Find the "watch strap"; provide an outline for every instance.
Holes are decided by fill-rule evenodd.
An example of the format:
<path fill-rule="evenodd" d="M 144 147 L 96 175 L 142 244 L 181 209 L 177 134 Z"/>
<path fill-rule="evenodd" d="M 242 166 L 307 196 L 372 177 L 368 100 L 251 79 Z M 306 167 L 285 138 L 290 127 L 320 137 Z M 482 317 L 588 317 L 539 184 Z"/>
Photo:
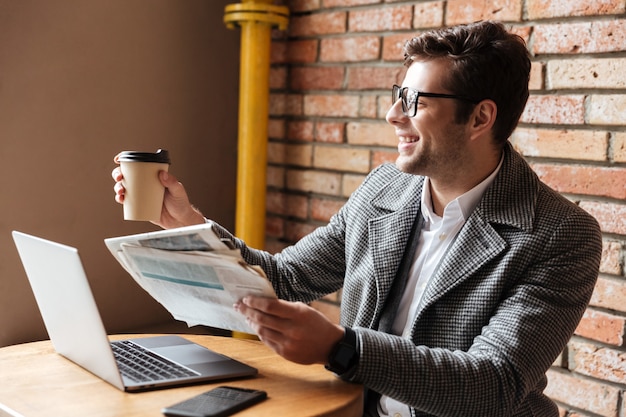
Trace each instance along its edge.
<path fill-rule="evenodd" d="M 345 327 L 344 335 L 340 341 L 334 346 L 328 358 L 328 362 L 325 366 L 326 369 L 335 373 L 343 377 L 351 375 L 357 364 L 359 359 L 358 340 L 356 332 L 352 329 L 348 327 Z"/>

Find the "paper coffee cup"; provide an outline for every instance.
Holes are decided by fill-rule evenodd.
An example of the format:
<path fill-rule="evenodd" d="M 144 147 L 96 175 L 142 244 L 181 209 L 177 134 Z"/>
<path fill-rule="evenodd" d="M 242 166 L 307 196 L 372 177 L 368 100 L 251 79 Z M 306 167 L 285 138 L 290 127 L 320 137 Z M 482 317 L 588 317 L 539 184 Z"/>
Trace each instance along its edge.
<path fill-rule="evenodd" d="M 158 177 L 159 171 L 168 170 L 170 162 L 168 151 L 160 149 L 153 153 L 148 152 L 124 151 L 118 155 L 118 160 L 123 177 L 122 183 L 125 188 L 125 194 L 123 207 L 125 220 L 146 221 L 158 221 L 161 216 L 162 207 L 165 190 Z"/>

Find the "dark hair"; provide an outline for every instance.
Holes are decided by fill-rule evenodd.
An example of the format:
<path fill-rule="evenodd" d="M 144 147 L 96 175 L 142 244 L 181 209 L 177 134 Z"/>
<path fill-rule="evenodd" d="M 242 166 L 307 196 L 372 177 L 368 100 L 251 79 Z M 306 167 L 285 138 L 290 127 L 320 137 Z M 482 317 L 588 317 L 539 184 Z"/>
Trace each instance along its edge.
<path fill-rule="evenodd" d="M 492 99 L 497 105 L 497 116 L 493 129 L 495 143 L 504 144 L 517 125 L 529 96 L 528 86 L 530 70 L 530 54 L 522 38 L 507 31 L 501 23 L 490 21 L 484 21 L 471 24 L 444 28 L 426 32 L 408 41 L 404 48 L 404 62 L 407 67 L 414 61 L 436 59 L 443 59 L 450 63 L 450 71 L 443 81 L 445 86 L 451 93 L 470 97 L 479 100 Z M 458 122 L 466 122 L 474 107 L 471 103 L 458 101 L 456 117 Z"/>

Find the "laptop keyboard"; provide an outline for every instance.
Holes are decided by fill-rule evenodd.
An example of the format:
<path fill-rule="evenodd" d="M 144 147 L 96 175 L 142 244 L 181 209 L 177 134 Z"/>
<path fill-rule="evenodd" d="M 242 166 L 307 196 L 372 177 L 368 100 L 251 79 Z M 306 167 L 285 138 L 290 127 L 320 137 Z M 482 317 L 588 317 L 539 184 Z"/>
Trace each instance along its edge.
<path fill-rule="evenodd" d="M 136 382 L 143 382 L 165 380 L 198 375 L 198 373 L 188 368 L 164 358 L 128 340 L 120 341 L 110 342 L 121 374 Z"/>

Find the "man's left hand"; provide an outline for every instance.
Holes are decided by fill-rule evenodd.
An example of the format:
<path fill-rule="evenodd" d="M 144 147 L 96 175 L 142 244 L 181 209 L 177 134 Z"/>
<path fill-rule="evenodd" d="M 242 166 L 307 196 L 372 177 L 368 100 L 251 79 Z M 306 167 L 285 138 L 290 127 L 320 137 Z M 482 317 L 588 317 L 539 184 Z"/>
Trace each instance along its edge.
<path fill-rule="evenodd" d="M 234 305 L 235 309 L 246 317 L 249 324 L 256 332 L 261 341 L 283 357 L 291 361 L 302 364 L 311 364 L 316 363 L 325 364 L 332 349 L 344 335 L 344 328 L 333 323 L 319 311 L 301 302 L 289 302 L 284 300 L 250 296 L 246 296 Z"/>

